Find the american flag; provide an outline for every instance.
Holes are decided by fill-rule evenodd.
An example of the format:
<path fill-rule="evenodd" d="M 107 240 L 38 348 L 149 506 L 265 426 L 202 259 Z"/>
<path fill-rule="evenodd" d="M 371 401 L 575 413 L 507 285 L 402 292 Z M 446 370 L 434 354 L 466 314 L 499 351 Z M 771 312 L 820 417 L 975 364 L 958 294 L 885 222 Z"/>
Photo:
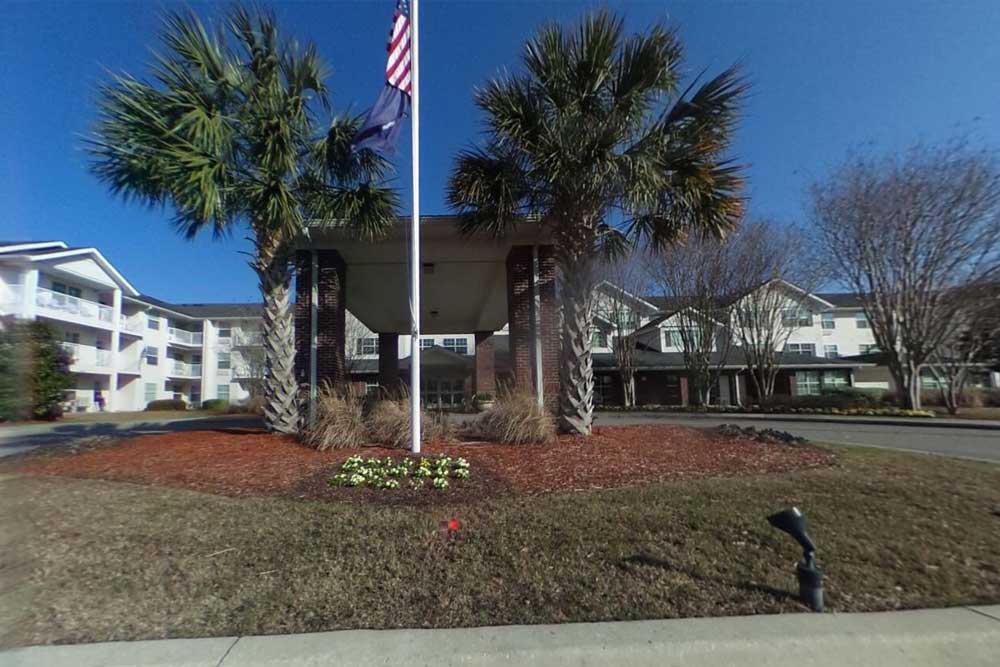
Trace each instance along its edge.
<path fill-rule="evenodd" d="M 411 95 L 411 78 L 410 73 L 411 65 L 409 8 L 407 0 L 398 0 L 388 42 L 388 58 L 386 68 L 386 79 L 389 85 L 398 89 L 408 95 Z"/>

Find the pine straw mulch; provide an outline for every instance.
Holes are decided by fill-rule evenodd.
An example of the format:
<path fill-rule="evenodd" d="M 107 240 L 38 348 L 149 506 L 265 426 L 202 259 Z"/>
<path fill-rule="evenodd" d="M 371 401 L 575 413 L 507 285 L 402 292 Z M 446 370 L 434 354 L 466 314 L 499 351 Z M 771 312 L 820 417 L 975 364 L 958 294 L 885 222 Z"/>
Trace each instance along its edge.
<path fill-rule="evenodd" d="M 87 478 L 176 487 L 229 496 L 266 495 L 365 502 L 466 502 L 513 490 L 530 493 L 608 488 L 660 481 L 717 476 L 738 476 L 788 472 L 831 465 L 835 459 L 832 453 L 810 445 L 766 444 L 680 426 L 658 424 L 652 425 L 598 427 L 590 439 L 565 435 L 546 445 L 510 446 L 479 442 L 431 443 L 424 446 L 424 454 L 467 458 L 471 465 L 472 478 L 442 492 L 429 489 L 393 491 L 330 487 L 328 481 L 343 460 L 357 453 L 365 457 L 404 456 L 408 452 L 378 447 L 320 452 L 302 445 L 292 438 L 252 430 L 194 431 L 145 436 L 56 455 L 29 457 L 17 463 L 0 466 L 8 472 Z"/>

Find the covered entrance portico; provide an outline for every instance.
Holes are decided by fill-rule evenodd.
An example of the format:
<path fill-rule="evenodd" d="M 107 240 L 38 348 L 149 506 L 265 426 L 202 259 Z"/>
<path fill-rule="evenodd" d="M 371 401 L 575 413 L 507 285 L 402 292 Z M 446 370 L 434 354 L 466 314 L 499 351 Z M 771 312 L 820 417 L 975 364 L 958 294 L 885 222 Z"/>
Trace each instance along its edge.
<path fill-rule="evenodd" d="M 550 239 L 537 223 L 525 222 L 500 239 L 482 235 L 461 236 L 454 217 L 429 216 L 421 218 L 421 334 L 475 334 L 475 353 L 470 359 L 471 385 L 465 393 L 496 392 L 495 334 L 508 326 L 512 379 L 518 386 L 533 392 L 553 410 L 558 401 L 558 314 L 555 299 L 555 263 Z M 378 384 L 390 393 L 409 377 L 399 360 L 410 358 L 409 249 L 408 220 L 401 220 L 387 238 L 377 242 L 357 241 L 342 229 L 313 227 L 296 254 L 296 296 L 295 307 L 296 373 L 299 384 L 313 395 L 324 380 L 340 386 L 348 381 L 345 360 L 346 309 L 379 337 Z M 436 384 L 432 403 L 442 403 L 441 383 L 447 379 L 447 402 L 455 402 L 456 378 L 442 376 L 422 362 L 421 373 Z"/>

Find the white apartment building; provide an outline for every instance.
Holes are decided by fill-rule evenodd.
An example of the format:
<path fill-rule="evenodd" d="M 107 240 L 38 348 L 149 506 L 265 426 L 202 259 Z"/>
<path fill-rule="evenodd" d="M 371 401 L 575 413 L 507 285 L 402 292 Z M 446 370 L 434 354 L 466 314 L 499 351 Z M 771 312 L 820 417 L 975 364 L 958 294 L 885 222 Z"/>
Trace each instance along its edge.
<path fill-rule="evenodd" d="M 64 408 L 71 411 L 96 411 L 101 402 L 108 411 L 141 410 L 152 400 L 177 398 L 195 406 L 212 397 L 236 402 L 248 398 L 247 387 L 259 374 L 260 316 L 260 304 L 169 304 L 139 293 L 94 247 L 73 248 L 60 241 L 39 242 L 0 242 L 0 316 L 45 321 L 71 354 L 75 385 L 67 394 Z"/>

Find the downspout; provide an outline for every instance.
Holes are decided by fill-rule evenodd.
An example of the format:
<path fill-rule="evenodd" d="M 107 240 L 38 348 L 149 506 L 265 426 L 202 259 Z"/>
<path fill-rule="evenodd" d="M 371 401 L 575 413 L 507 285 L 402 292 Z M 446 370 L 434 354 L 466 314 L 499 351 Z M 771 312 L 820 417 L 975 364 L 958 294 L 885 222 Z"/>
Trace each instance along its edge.
<path fill-rule="evenodd" d="M 541 318 L 540 309 L 539 268 L 538 245 L 532 245 L 532 324 L 534 343 L 534 377 L 535 389 L 538 405 L 544 408 L 544 389 L 542 361 Z"/>
<path fill-rule="evenodd" d="M 309 401 L 308 416 L 310 425 L 315 424 L 315 408 L 317 396 L 318 324 L 318 253 L 314 248 L 311 252 L 311 268 L 310 275 L 311 279 L 310 308 L 310 343 L 309 366 Z"/>

